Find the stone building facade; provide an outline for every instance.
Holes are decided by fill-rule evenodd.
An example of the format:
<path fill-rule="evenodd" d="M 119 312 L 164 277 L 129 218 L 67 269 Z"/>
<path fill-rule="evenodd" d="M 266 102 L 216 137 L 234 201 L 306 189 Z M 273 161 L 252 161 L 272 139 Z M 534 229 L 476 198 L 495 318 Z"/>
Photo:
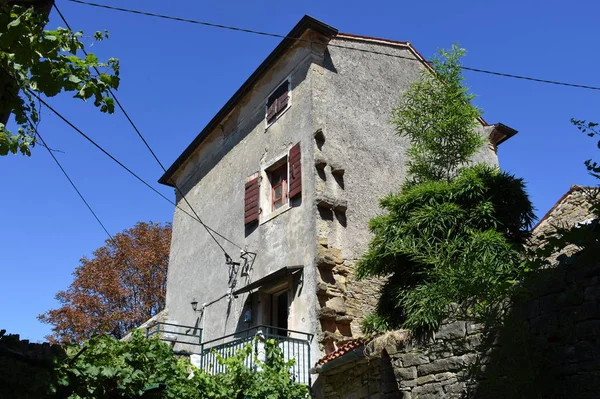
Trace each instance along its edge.
<path fill-rule="evenodd" d="M 318 361 L 313 371 L 319 375 L 315 388 L 316 397 L 336 399 L 348 398 L 357 399 L 394 398 L 417 399 L 466 398 L 600 398 L 600 266 L 595 255 L 599 249 L 593 245 L 586 247 L 571 245 L 556 253 L 551 259 L 553 266 L 543 270 L 532 281 L 525 283 L 529 293 L 522 301 L 515 302 L 502 325 L 489 327 L 464 320 L 447 321 L 433 336 L 426 339 L 414 339 L 405 331 L 395 331 L 369 341 L 344 347 Z M 557 228 L 595 228 L 597 217 L 592 211 L 592 202 L 599 199 L 597 188 L 573 186 L 541 220 L 533 230 L 532 239 L 533 245 L 540 244 L 544 235 L 552 234 Z"/>
<path fill-rule="evenodd" d="M 289 335 L 291 330 L 305 332 L 315 336 L 310 345 L 312 360 L 333 351 L 342 343 L 359 335 L 359 321 L 375 304 L 378 281 L 356 282 L 353 277 L 354 265 L 369 243 L 368 221 L 379 212 L 378 199 L 398 189 L 405 178 L 405 151 L 409 144 L 406 138 L 399 137 L 389 123 L 390 112 L 397 104 L 403 91 L 430 66 L 409 43 L 339 33 L 336 29 L 309 17 L 304 17 L 215 116 L 161 178 L 159 182 L 176 188 L 177 202 L 174 217 L 166 301 L 170 322 L 202 329 L 203 340 L 211 340 L 258 325 L 270 325 Z M 477 161 L 497 165 L 496 146 L 517 132 L 501 124 L 490 125 L 481 119 L 478 131 L 490 141 L 477 155 Z M 204 222 L 221 235 L 212 234 L 222 249 L 192 215 L 196 210 Z"/>

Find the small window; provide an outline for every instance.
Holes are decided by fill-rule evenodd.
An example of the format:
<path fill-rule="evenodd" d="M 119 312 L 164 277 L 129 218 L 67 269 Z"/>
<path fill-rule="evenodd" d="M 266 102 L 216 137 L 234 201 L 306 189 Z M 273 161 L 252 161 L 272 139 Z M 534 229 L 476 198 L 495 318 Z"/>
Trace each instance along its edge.
<path fill-rule="evenodd" d="M 289 80 L 286 80 L 268 97 L 266 107 L 266 117 L 267 123 L 271 123 L 275 121 L 278 116 L 288 107 L 289 103 L 289 89 L 290 85 Z"/>
<path fill-rule="evenodd" d="M 279 208 L 288 203 L 288 189 L 287 185 L 288 177 L 287 162 L 284 163 L 276 167 L 268 172 L 269 179 L 271 186 L 271 203 L 272 205 L 271 210 L 274 211 Z"/>

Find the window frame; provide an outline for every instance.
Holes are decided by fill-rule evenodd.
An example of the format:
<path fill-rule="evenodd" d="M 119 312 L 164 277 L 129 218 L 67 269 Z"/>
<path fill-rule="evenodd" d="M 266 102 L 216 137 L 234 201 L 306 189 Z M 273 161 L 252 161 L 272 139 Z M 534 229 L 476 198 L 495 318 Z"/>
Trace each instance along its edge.
<path fill-rule="evenodd" d="M 260 208 L 264 211 L 259 214 L 259 226 L 290 210 L 291 206 L 289 198 L 289 180 L 290 176 L 289 163 L 289 154 L 286 152 L 280 154 L 276 157 L 271 158 L 269 162 L 263 162 L 260 171 L 261 180 L 260 191 Z M 286 170 L 283 176 L 285 180 L 285 189 L 284 187 L 285 202 L 277 208 L 274 208 L 274 202 L 273 197 L 275 188 L 272 183 L 272 174 L 284 166 Z"/>
<path fill-rule="evenodd" d="M 289 178 L 288 161 L 287 156 L 283 158 L 284 162 L 279 161 L 267 171 L 268 178 L 270 186 L 270 196 L 271 212 L 274 212 L 289 204 L 288 182 Z M 275 196 L 275 190 L 281 186 L 281 196 L 277 198 Z M 273 177 L 280 177 L 280 182 L 273 184 Z M 276 207 L 275 203 L 281 199 L 281 204 Z M 277 164 L 281 162 L 281 164 Z"/>

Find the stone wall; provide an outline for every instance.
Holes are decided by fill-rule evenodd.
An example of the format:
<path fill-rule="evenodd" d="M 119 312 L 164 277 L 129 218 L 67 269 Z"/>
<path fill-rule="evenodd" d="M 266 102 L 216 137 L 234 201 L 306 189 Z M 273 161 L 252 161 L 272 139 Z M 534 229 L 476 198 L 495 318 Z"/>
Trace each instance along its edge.
<path fill-rule="evenodd" d="M 457 321 L 443 325 L 433 339 L 423 342 L 410 338 L 409 332 L 401 330 L 388 333 L 365 344 L 358 353 L 358 358 L 340 367 L 335 367 L 322 373 L 322 388 L 316 388 L 322 392 L 322 398 L 340 399 L 351 398 L 355 399 L 396 398 L 410 399 L 462 398 L 468 393 L 469 368 L 479 360 L 476 351 L 481 339 L 481 326 L 464 321 Z"/>
<path fill-rule="evenodd" d="M 339 399 L 345 398 L 362 399 L 388 398 L 421 399 L 456 398 L 600 398 L 600 266 L 595 256 L 596 248 L 570 246 L 555 254 L 550 261 L 554 266 L 543 270 L 533 279 L 522 283 L 527 288 L 525 297 L 517 298 L 499 326 L 485 326 L 466 321 L 446 322 L 433 336 L 419 340 L 409 337 L 407 331 L 396 331 L 377 338 L 354 350 L 317 367 L 319 374 L 314 392 L 316 397 Z M 595 217 L 591 214 L 590 201 L 596 193 L 588 188 L 573 186 L 534 229 L 532 243 L 539 244 L 543 234 L 550 234 L 558 227 L 567 228 L 589 223 Z"/>

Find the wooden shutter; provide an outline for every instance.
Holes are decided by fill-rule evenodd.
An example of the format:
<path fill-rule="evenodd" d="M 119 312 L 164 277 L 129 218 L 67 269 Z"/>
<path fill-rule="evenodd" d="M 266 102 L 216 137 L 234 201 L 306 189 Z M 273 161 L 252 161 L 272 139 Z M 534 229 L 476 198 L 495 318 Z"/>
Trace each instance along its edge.
<path fill-rule="evenodd" d="M 247 224 L 258 221 L 259 217 L 260 210 L 259 205 L 259 192 L 260 194 L 259 185 L 259 181 L 260 177 L 256 176 L 247 181 L 245 185 L 245 202 L 244 219 L 244 223 Z"/>
<path fill-rule="evenodd" d="M 281 112 L 282 111 L 287 107 L 289 98 L 289 94 L 288 91 L 285 91 L 277 100 L 277 112 Z"/>
<path fill-rule="evenodd" d="M 301 160 L 300 142 L 292 147 L 289 152 L 288 162 L 289 172 L 289 198 L 291 199 L 300 194 L 302 190 Z"/>
<path fill-rule="evenodd" d="M 270 121 L 276 115 L 277 111 L 277 99 L 275 99 L 267 108 L 267 113 L 266 117 L 267 121 Z"/>

